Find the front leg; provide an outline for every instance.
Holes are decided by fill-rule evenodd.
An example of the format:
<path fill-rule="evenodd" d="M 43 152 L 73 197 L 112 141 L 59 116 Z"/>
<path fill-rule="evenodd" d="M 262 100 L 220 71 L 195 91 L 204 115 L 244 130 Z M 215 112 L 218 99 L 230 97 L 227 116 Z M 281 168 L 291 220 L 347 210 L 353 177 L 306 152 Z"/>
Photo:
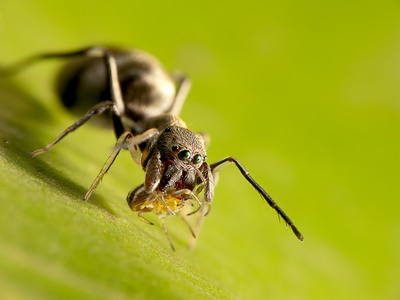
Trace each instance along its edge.
<path fill-rule="evenodd" d="M 98 175 L 94 181 L 86 194 L 84 198 L 85 201 L 88 200 L 104 176 L 108 171 L 111 166 L 114 162 L 120 151 L 126 145 L 126 141 L 129 140 L 128 146 L 133 147 L 146 141 L 154 136 L 158 132 L 156 129 L 152 128 L 139 135 L 132 137 L 132 133 L 127 131 L 121 135 L 117 141 L 115 146 L 111 153 L 106 162 L 103 166 Z"/>
<path fill-rule="evenodd" d="M 87 201 L 90 197 L 106 173 L 114 162 L 120 151 L 119 145 L 125 142 L 125 141 L 128 137 L 132 135 L 130 132 L 125 132 L 117 141 L 116 145 L 108 158 L 106 162 L 103 166 L 98 175 L 85 195 L 83 199 L 85 201 Z"/>
<path fill-rule="evenodd" d="M 213 174 L 218 172 L 226 166 L 230 164 L 234 163 L 241 173 L 245 178 L 260 194 L 268 203 L 272 208 L 276 210 L 279 216 L 281 216 L 290 227 L 299 240 L 303 241 L 303 236 L 295 226 L 288 216 L 285 213 L 275 202 L 267 192 L 252 178 L 247 170 L 236 158 L 232 157 L 227 157 L 210 165 Z"/>

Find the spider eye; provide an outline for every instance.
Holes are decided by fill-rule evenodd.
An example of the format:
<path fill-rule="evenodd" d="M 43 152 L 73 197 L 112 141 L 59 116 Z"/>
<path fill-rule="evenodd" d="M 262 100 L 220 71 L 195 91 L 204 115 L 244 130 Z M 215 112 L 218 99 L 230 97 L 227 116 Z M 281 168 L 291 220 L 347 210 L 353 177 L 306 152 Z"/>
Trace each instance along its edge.
<path fill-rule="evenodd" d="M 199 154 L 198 154 L 194 156 L 193 161 L 196 165 L 197 164 L 201 162 L 202 160 L 202 156 Z"/>
<path fill-rule="evenodd" d="M 178 158 L 181 160 L 188 160 L 190 157 L 190 151 L 188 150 L 184 150 L 178 153 Z"/>
<path fill-rule="evenodd" d="M 172 148 L 172 151 L 175 152 L 179 149 L 178 146 L 174 145 Z"/>

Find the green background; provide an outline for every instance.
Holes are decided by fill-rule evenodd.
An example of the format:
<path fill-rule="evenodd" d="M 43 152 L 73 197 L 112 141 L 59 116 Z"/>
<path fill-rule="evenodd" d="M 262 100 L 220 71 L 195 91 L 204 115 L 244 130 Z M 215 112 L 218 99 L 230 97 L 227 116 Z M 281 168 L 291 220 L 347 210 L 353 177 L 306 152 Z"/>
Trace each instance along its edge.
<path fill-rule="evenodd" d="M 186 249 L 189 231 L 178 218 L 168 218 L 167 225 L 178 252 L 172 252 L 159 226 L 147 226 L 128 209 L 125 198 L 129 190 L 143 181 L 143 171 L 123 152 L 87 204 L 80 200 L 105 160 L 115 140 L 112 131 L 94 124 L 85 126 L 62 142 L 51 153 L 32 159 L 26 153 L 46 144 L 76 119 L 59 104 L 53 91 L 53 81 L 59 62 L 47 62 L 37 65 L 10 79 L 0 78 L 0 299 L 222 299 L 400 299 L 399 140 L 400 84 L 400 1 L 39 1 L 4 1 L 0 3 L 0 63 L 5 65 L 41 51 L 74 49 L 93 44 L 118 45 L 143 49 L 155 55 L 171 70 L 183 70 L 193 79 L 193 87 L 181 115 L 193 130 L 208 132 L 212 139 L 208 154 L 210 163 L 231 154 L 237 157 L 293 220 L 305 237 L 302 244 L 241 176 L 234 166 L 227 167 L 221 173 L 210 215 L 206 219 L 194 251 Z"/>

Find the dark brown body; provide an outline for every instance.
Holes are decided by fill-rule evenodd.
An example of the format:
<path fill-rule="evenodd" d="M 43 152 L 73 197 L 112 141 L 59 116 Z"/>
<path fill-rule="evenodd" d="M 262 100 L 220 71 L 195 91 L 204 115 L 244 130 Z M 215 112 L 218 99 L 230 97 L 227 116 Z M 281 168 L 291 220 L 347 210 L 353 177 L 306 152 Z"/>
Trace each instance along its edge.
<path fill-rule="evenodd" d="M 113 119 L 117 136 L 121 135 L 123 130 L 131 130 L 134 135 L 141 133 L 147 129 L 143 125 L 148 119 L 168 112 L 173 104 L 176 93 L 176 87 L 173 79 L 156 58 L 145 52 L 137 50 L 117 50 L 113 49 L 109 51 L 114 56 L 117 66 L 119 83 L 126 110 L 125 118 L 134 122 L 134 128 L 122 128 L 117 119 Z M 112 99 L 111 92 L 106 66 L 102 57 L 80 56 L 69 62 L 61 71 L 57 81 L 57 90 L 64 105 L 73 112 L 81 116 L 95 105 L 101 102 Z"/>
<path fill-rule="evenodd" d="M 200 211 L 199 221 L 208 210 L 208 206 L 213 201 L 216 174 L 227 165 L 234 164 L 245 178 L 267 202 L 285 220 L 298 238 L 303 241 L 303 237 L 290 219 L 268 194 L 250 175 L 244 166 L 234 157 L 230 156 L 208 165 L 205 144 L 203 136 L 186 128 L 186 124 L 178 117 L 191 83 L 183 76 L 172 77 L 153 56 L 138 50 L 121 50 L 98 47 L 90 47 L 82 50 L 60 53 L 50 53 L 33 56 L 7 69 L 0 69 L 0 74 L 12 74 L 32 63 L 42 59 L 55 58 L 73 58 L 61 71 L 57 83 L 57 88 L 64 105 L 76 113 L 82 114 L 86 112 L 80 119 L 65 130 L 55 139 L 45 147 L 31 152 L 31 156 L 46 153 L 68 134 L 74 131 L 89 120 L 108 111 L 112 118 L 112 122 L 118 139 L 114 149 L 83 199 L 88 200 L 115 160 L 121 149 L 128 149 L 134 161 L 140 164 L 145 173 L 144 182 L 131 190 L 127 197 L 128 205 L 137 213 L 141 219 L 149 223 L 142 215 L 148 212 L 154 212 L 160 216 L 160 221 L 166 233 L 166 229 L 163 224 L 163 217 L 180 213 L 188 202 L 193 202 L 198 205 L 194 212 Z M 199 224 L 192 233 L 194 237 L 199 228 Z M 172 248 L 172 243 L 167 235 Z"/>

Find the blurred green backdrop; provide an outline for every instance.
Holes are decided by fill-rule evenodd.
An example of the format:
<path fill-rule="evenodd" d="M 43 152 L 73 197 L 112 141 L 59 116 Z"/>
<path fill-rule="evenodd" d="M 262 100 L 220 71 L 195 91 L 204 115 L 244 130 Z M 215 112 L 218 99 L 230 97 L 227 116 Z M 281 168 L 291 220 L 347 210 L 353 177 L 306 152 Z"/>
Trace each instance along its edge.
<path fill-rule="evenodd" d="M 172 253 L 160 228 L 146 225 L 129 211 L 124 199 L 130 189 L 143 181 L 143 173 L 124 152 L 117 161 L 89 203 L 79 201 L 106 158 L 114 142 L 113 132 L 89 124 L 65 140 L 50 153 L 34 159 L 27 157 L 29 151 L 43 146 L 77 118 L 61 108 L 53 92 L 53 81 L 59 62 L 48 62 L 32 67 L 11 79 L 0 78 L 0 197 L 0 299 L 166 299 L 238 298 L 243 299 L 400 299 L 400 255 L 399 181 L 400 45 L 400 3 L 396 1 L 89 1 L 2 0 L 0 4 L 0 63 L 4 65 L 41 51 L 73 49 L 95 44 L 107 44 L 141 48 L 155 55 L 171 70 L 183 70 L 193 79 L 193 87 L 181 114 L 191 129 L 208 132 L 213 137 L 208 154 L 210 162 L 232 154 L 243 162 L 257 181 L 268 191 L 293 220 L 305 237 L 304 243 L 300 243 L 232 166 L 222 171 L 211 213 L 206 219 L 195 250 L 187 250 L 188 231 L 178 218 L 170 218 L 167 224 L 178 252 Z"/>

